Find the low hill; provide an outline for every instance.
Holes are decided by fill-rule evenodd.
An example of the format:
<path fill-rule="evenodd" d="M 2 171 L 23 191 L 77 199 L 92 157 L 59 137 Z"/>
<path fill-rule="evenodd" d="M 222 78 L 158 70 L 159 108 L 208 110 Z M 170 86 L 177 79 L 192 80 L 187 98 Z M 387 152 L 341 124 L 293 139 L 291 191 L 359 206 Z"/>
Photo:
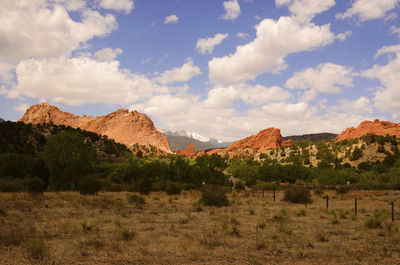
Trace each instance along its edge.
<path fill-rule="evenodd" d="M 82 116 L 77 116 L 67 112 L 62 111 L 56 107 L 45 103 L 41 103 L 28 108 L 24 115 L 20 120 L 25 123 L 38 124 L 42 124 L 51 123 L 57 125 L 64 125 L 100 134 L 105 135 L 119 143 L 124 144 L 130 147 L 135 144 L 153 146 L 165 152 L 170 153 L 167 138 L 161 134 L 155 127 L 151 119 L 146 114 L 135 111 L 130 111 L 126 109 L 120 109 L 107 115 L 92 117 L 84 115 Z"/>
<path fill-rule="evenodd" d="M 5 120 L 4 120 L 1 118 L 0 117 L 0 122 L 5 122 Z"/>
<path fill-rule="evenodd" d="M 98 152 L 99 159 L 103 160 L 116 159 L 118 160 L 123 159 L 126 152 L 130 152 L 126 145 L 118 143 L 106 136 L 103 136 L 95 133 L 66 126 L 59 126 L 51 124 L 38 125 L 26 124 L 22 122 L 12 122 L 8 121 L 0 123 L 0 153 L 14 153 L 19 154 L 34 155 L 43 151 L 45 147 L 47 140 L 51 137 L 62 131 L 69 131 L 76 132 L 83 135 L 86 139 L 86 142 L 92 146 Z"/>
<path fill-rule="evenodd" d="M 296 135 L 283 137 L 284 140 L 291 140 L 295 142 L 298 141 L 309 141 L 316 142 L 320 141 L 325 142 L 331 142 L 335 140 L 335 139 L 338 135 L 337 134 L 329 133 L 317 133 L 315 134 Z"/>

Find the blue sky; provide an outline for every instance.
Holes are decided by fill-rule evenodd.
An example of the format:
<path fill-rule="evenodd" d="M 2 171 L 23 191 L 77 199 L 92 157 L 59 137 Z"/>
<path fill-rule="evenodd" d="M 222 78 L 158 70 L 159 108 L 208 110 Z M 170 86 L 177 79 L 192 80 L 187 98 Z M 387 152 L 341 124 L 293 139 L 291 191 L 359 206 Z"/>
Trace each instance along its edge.
<path fill-rule="evenodd" d="M 0 32 L 0 117 L 10 120 L 18 120 L 29 105 L 46 101 L 66 111 L 79 115 L 102 115 L 120 108 L 135 109 L 150 116 L 158 127 L 175 130 L 187 129 L 205 136 L 226 140 L 235 140 L 255 133 L 269 127 L 279 127 L 284 135 L 324 132 L 339 132 L 366 119 L 400 120 L 400 0 L 274 0 L 204 0 L 200 1 L 186 0 L 28 0 L 22 1 L 2 0 Z"/>

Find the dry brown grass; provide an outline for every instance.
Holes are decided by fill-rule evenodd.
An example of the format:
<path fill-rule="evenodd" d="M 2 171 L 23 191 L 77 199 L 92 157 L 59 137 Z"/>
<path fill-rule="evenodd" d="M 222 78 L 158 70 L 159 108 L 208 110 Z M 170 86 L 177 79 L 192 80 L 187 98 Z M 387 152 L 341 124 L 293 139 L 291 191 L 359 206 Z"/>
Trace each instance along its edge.
<path fill-rule="evenodd" d="M 382 221 L 382 226 L 378 228 L 367 228 L 366 221 L 373 217 L 375 209 L 386 209 L 390 211 L 390 202 L 396 199 L 397 216 L 400 216 L 400 193 L 393 191 L 373 191 L 353 192 L 343 195 L 338 195 L 328 192 L 330 197 L 329 210 L 325 210 L 325 198 L 313 196 L 314 202 L 308 206 L 282 202 L 283 193 L 278 193 L 276 202 L 272 202 L 272 194 L 265 193 L 268 198 L 262 199 L 258 193 L 255 198 L 247 196 L 243 193 L 238 195 L 229 194 L 231 206 L 218 208 L 198 205 L 201 194 L 195 191 L 187 191 L 178 196 L 168 196 L 163 193 L 153 193 L 145 197 L 145 205 L 137 205 L 128 202 L 129 193 L 101 193 L 97 196 L 83 196 L 74 192 L 48 193 L 34 197 L 24 193 L 8 194 L 0 194 L 0 209 L 4 212 L 0 216 L 0 264 L 7 264 L 273 264 L 400 264 L 400 233 L 396 224 L 400 223 L 400 219 L 395 219 L 395 225 L 391 225 L 390 217 Z M 354 217 L 354 196 L 358 197 L 358 216 Z"/>

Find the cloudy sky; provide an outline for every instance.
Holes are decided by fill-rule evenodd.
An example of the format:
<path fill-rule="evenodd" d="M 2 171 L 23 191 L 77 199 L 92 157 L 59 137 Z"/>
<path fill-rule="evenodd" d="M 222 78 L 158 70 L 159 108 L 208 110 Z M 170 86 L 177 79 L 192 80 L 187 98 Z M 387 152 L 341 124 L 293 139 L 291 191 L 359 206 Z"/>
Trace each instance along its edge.
<path fill-rule="evenodd" d="M 185 129 L 223 140 L 235 140 L 255 133 L 264 128 L 277 127 L 286 135 L 322 132 L 339 132 L 349 126 L 356 126 L 361 120 L 378 118 L 400 122 L 400 0 L 213 0 L 0 0 L 0 117 L 10 120 L 18 120 L 28 106 L 45 101 L 73 114 L 102 115 L 120 108 L 136 109 L 149 115 L 158 127 L 176 130 Z"/>

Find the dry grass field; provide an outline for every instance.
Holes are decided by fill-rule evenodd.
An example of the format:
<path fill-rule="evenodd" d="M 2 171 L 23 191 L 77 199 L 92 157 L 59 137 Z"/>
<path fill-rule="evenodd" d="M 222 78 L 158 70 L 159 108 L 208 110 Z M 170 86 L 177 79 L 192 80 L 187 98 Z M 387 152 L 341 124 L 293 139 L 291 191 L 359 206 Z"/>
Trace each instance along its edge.
<path fill-rule="evenodd" d="M 242 194 L 229 194 L 230 206 L 221 208 L 202 206 L 197 203 L 202 195 L 196 191 L 185 191 L 180 195 L 170 197 L 163 193 L 153 193 L 145 197 L 146 203 L 129 203 L 128 196 L 132 193 L 101 193 L 96 196 L 83 196 L 74 192 L 46 193 L 37 197 L 24 193 L 0 194 L 0 264 L 7 264 L 400 264 L 400 233 L 397 228 L 400 223 L 400 191 L 362 191 L 339 195 L 329 192 L 329 211 L 325 206 L 325 198 L 313 195 L 314 202 L 308 206 L 280 201 L 284 193 L 278 193 L 276 202 L 272 202 L 272 194 L 266 191 L 264 200 L 259 193 L 254 197 Z M 391 221 L 390 204 L 391 200 L 396 200 L 397 217 L 393 225 Z M 354 216 L 354 196 L 358 196 L 358 216 Z"/>

